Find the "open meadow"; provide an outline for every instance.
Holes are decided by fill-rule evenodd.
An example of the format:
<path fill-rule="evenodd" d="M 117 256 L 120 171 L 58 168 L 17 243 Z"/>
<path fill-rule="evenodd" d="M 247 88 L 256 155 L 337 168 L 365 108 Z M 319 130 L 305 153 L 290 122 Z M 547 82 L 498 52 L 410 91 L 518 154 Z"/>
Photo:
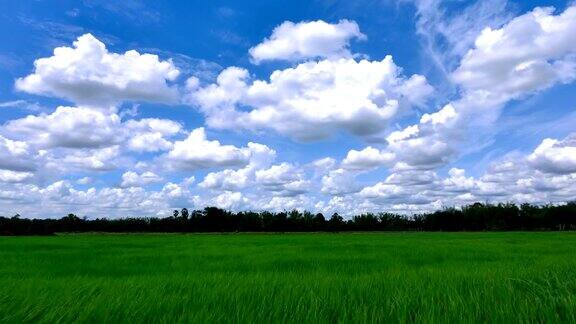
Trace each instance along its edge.
<path fill-rule="evenodd" d="M 260 322 L 473 322 L 482 321 L 505 322 L 576 322 L 576 233 L 527 233 L 369 233 L 325 234 L 90 234 L 43 237 L 0 237 L 0 323 L 37 322 Z"/>

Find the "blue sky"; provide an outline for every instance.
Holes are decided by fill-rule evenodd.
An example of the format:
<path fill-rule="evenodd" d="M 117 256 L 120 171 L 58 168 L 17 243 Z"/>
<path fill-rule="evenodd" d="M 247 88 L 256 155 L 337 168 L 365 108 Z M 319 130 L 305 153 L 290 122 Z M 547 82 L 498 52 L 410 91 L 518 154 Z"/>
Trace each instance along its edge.
<path fill-rule="evenodd" d="M 68 212 L 90 216 L 166 215 L 174 208 L 201 208 L 210 204 L 229 209 L 280 210 L 294 208 L 341 214 L 388 210 L 409 213 L 480 201 L 559 203 L 576 199 L 576 85 L 576 9 L 571 1 L 443 1 L 439 0 L 365 1 L 252 1 L 173 2 L 88 0 L 3 2 L 0 6 L 0 198 L 4 214 L 59 216 Z"/>

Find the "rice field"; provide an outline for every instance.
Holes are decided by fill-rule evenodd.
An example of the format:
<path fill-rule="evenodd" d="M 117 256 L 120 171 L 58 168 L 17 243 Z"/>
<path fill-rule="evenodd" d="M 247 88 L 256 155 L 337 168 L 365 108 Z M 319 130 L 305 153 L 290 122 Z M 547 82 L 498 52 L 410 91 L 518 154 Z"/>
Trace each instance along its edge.
<path fill-rule="evenodd" d="M 95 322 L 99 323 L 168 322 L 204 323 L 355 322 L 576 322 L 576 233 L 426 233 L 266 234 L 85 234 L 44 237 L 0 237 L 0 323 L 20 323 Z"/>

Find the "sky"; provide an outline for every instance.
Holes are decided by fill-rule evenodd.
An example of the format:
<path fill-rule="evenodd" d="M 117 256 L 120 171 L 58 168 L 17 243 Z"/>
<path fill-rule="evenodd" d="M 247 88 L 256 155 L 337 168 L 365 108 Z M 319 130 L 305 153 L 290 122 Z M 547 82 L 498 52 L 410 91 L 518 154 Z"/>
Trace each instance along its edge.
<path fill-rule="evenodd" d="M 386 211 L 411 214 L 478 202 L 559 203 L 576 200 L 576 3 L 572 1 L 441 0 L 279 1 L 54 1 L 0 1 L 0 214 L 10 216 L 17 213 L 25 217 L 61 217 L 69 213 L 90 217 L 167 216 L 173 209 L 215 206 L 231 210 L 279 211 L 295 209 L 349 216 L 357 213 Z"/>

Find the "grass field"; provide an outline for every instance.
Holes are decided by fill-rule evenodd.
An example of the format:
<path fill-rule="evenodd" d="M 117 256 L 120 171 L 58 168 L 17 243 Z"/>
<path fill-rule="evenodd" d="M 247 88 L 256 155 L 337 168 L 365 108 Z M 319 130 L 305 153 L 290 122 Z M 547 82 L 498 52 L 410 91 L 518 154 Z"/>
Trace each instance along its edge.
<path fill-rule="evenodd" d="M 31 322 L 269 322 L 463 322 L 493 321 L 498 322 L 576 322 L 576 233 L 354 233 L 349 234 L 293 234 L 105 235 L 95 234 L 46 237 L 0 237 L 0 322 L 12 323 Z"/>

